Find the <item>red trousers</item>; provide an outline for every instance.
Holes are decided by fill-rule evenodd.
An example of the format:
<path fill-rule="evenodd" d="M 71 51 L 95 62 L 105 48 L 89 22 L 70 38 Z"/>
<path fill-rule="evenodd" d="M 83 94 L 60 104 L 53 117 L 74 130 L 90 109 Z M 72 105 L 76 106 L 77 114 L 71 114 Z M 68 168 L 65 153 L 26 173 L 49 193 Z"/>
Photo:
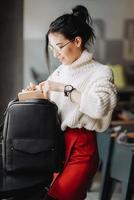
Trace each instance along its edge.
<path fill-rule="evenodd" d="M 94 176 L 98 166 L 98 155 L 96 139 L 95 132 L 86 130 L 87 129 L 81 128 L 83 129 L 73 128 L 75 129 L 68 128 L 65 132 L 65 161 L 64 166 L 62 172 L 58 174 L 57 178 L 55 179 L 48 192 L 49 195 L 58 200 L 82 200 L 86 199 L 87 187 L 90 181 L 93 177 Z"/>

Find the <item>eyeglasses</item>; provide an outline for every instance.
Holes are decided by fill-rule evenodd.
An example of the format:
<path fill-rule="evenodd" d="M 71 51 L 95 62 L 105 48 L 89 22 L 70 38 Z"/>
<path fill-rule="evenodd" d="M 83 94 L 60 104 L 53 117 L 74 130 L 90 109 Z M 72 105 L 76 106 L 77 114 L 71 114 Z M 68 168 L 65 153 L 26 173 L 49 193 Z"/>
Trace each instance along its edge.
<path fill-rule="evenodd" d="M 57 52 L 61 52 L 65 46 L 67 46 L 70 42 L 71 44 L 72 40 L 68 42 L 61 46 L 58 46 L 54 47 L 49 44 L 48 46 L 50 49 L 50 50 L 54 52 L 54 50 L 59 51 Z"/>

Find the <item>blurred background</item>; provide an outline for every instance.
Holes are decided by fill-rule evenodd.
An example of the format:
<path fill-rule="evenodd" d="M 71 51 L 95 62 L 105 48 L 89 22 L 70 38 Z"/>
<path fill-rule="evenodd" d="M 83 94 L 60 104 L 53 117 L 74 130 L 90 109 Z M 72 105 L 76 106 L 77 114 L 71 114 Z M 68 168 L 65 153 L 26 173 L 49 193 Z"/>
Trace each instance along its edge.
<path fill-rule="evenodd" d="M 53 20 L 60 15 L 67 12 L 71 12 L 71 8 L 79 4 L 86 6 L 93 19 L 93 26 L 95 30 L 96 38 L 95 46 L 91 50 L 94 54 L 95 59 L 112 68 L 115 76 L 115 82 L 119 90 L 119 101 L 121 106 L 123 105 L 123 109 L 128 109 L 131 115 L 126 115 L 132 118 L 133 117 L 134 87 L 134 9 L 134 0 L 9 0 L 0 0 L 0 114 L 1 116 L 7 105 L 10 100 L 14 99 L 19 91 L 31 82 L 37 83 L 48 78 L 48 71 L 44 54 L 45 44 L 45 35 L 52 20 Z M 51 72 L 59 65 L 59 62 L 51 56 Z M 118 111 L 121 113 L 122 106 Z M 116 115 L 115 113 L 114 117 L 120 117 Z"/>

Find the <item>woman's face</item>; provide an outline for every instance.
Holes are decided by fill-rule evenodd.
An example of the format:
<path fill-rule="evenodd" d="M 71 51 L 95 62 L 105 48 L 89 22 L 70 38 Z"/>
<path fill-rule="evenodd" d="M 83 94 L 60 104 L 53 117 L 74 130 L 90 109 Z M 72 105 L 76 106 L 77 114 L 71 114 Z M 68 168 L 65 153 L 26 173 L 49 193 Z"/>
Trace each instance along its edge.
<path fill-rule="evenodd" d="M 57 32 L 53 33 L 49 33 L 48 37 L 49 39 L 49 46 L 53 52 L 54 57 L 58 59 L 61 63 L 65 65 L 73 63 L 73 62 L 79 58 L 82 52 L 82 41 L 81 37 L 77 37 L 72 41 L 71 41 L 67 39 L 61 34 Z"/>

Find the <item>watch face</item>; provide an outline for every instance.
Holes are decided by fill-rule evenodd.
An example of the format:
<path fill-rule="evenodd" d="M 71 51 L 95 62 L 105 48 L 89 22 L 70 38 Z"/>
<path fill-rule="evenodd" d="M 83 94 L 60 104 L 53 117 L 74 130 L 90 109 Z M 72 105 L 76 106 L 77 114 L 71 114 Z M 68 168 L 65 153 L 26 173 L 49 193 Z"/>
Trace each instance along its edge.
<path fill-rule="evenodd" d="M 72 85 L 66 85 L 64 89 L 64 94 L 65 96 L 69 96 L 69 95 L 74 89 Z"/>
<path fill-rule="evenodd" d="M 73 86 L 70 85 L 66 85 L 66 91 L 71 91 L 73 87 Z"/>

